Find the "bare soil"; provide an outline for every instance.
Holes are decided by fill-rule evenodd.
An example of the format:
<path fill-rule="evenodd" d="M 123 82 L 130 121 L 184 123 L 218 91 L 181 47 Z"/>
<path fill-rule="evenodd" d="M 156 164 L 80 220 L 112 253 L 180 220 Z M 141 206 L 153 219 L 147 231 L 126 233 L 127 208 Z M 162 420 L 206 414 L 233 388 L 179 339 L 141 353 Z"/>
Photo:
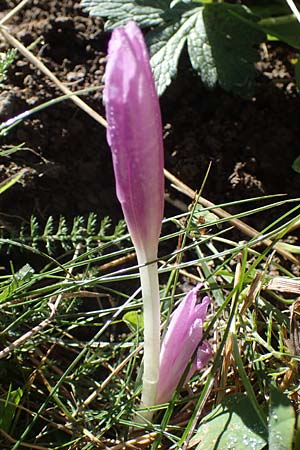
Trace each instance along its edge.
<path fill-rule="evenodd" d="M 166 168 L 196 190 L 200 187 L 209 164 L 213 164 L 203 195 L 213 202 L 223 202 L 269 194 L 286 193 L 290 197 L 298 197 L 300 190 L 300 175 L 292 171 L 292 163 L 300 153 L 300 104 L 293 77 L 293 69 L 290 62 L 294 52 L 280 44 L 261 47 L 261 59 L 257 66 L 258 70 L 257 86 L 254 98 L 246 100 L 217 89 L 211 92 L 203 87 L 200 80 L 187 66 L 183 56 L 178 77 L 163 96 L 161 102 L 165 136 Z M 35 115 L 12 130 L 1 142 L 4 147 L 24 143 L 24 149 L 10 156 L 0 158 L 0 182 L 22 168 L 28 169 L 22 181 L 0 196 L 0 217 L 5 225 L 28 219 L 32 213 L 44 221 L 50 215 L 64 214 L 69 217 L 94 211 L 101 217 L 109 215 L 115 220 L 122 216 L 115 195 L 111 158 L 103 128 L 75 106 L 71 101 L 64 101 Z M 78 1 L 70 0 L 40 2 L 39 0 L 31 0 L 26 7 L 7 24 L 8 30 L 26 46 L 35 45 L 34 51 L 54 74 L 73 90 L 99 85 L 99 90 L 88 93 L 83 99 L 103 116 L 101 87 L 109 35 L 104 33 L 102 19 L 91 19 L 81 9 Z M 46 77 L 20 55 L 9 71 L 7 81 L 0 91 L 0 122 L 61 94 Z M 0 19 L 18 2 L 9 0 L 2 0 L 0 8 Z M 258 216 L 252 224 L 260 228 L 265 224 L 266 217 Z M 0 52 L 8 46 L 2 40 Z"/>

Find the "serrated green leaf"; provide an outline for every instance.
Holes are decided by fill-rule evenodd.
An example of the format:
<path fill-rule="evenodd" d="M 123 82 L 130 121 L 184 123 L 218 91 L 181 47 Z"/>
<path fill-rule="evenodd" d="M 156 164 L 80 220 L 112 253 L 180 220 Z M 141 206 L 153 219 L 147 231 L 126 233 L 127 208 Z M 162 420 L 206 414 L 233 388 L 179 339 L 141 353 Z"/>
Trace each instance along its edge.
<path fill-rule="evenodd" d="M 255 46 L 263 40 L 265 36 L 264 32 L 255 23 L 256 17 L 245 6 L 222 3 L 203 3 L 161 0 L 82 0 L 81 6 L 91 14 L 109 18 L 104 27 L 110 29 L 123 25 L 130 20 L 134 20 L 142 27 L 157 26 L 145 36 L 150 47 L 151 63 L 158 92 L 160 96 L 176 75 L 179 58 L 186 43 L 193 68 L 199 73 L 205 85 L 213 88 L 218 82 L 226 90 L 248 97 L 253 93 L 255 72 L 254 63 L 258 58 L 258 52 Z"/>
<path fill-rule="evenodd" d="M 256 26 L 255 18 L 248 9 L 240 5 L 231 5 L 223 3 L 213 4 L 207 4 L 201 7 L 179 3 L 174 7 L 165 12 L 164 18 L 169 19 L 167 23 L 157 28 L 147 35 L 147 40 L 150 45 L 151 62 L 159 96 L 164 91 L 176 74 L 179 57 L 186 42 L 192 66 L 198 72 L 206 86 L 210 88 L 214 87 L 218 82 L 226 90 L 247 97 L 252 96 L 254 85 L 254 79 L 256 74 L 254 63 L 258 58 L 258 53 L 256 47 L 264 38 L 264 33 Z"/>
<path fill-rule="evenodd" d="M 269 421 L 268 425 L 269 433 L 269 441 L 268 439 L 269 448 L 273 450 L 291 450 L 292 448 L 294 434 L 295 420 L 295 411 L 288 398 L 276 388 L 272 387 L 271 391 L 269 407 Z"/>
<path fill-rule="evenodd" d="M 161 95 L 176 75 L 178 62 L 180 55 L 190 32 L 193 28 L 199 12 L 203 9 L 198 7 L 197 8 L 193 7 L 191 11 L 191 5 L 186 5 L 184 9 L 180 8 L 181 5 L 176 5 L 172 12 L 173 14 L 173 21 L 163 26 L 159 27 L 147 35 L 147 41 L 150 47 L 151 63 L 156 84 L 158 95 Z M 166 14 L 169 19 L 171 16 L 171 10 L 166 13 Z"/>
<path fill-rule="evenodd" d="M 207 50 L 200 55 L 197 61 L 195 53 L 193 56 L 194 68 L 198 70 L 204 81 L 208 86 L 213 86 L 217 79 L 220 85 L 226 90 L 247 97 L 252 96 L 254 85 L 254 79 L 256 74 L 254 62 L 258 60 L 258 53 L 256 47 L 265 37 L 264 33 L 256 26 L 254 17 L 247 8 L 240 5 L 232 5 L 223 3 L 206 5 L 203 11 L 203 25 L 202 30 L 205 29 L 206 34 L 206 38 L 203 42 L 203 46 Z M 198 38 L 203 40 L 203 30 L 202 33 Z"/>
<path fill-rule="evenodd" d="M 217 82 L 218 78 L 217 69 L 215 65 L 214 60 L 212 53 L 212 49 L 206 32 L 205 25 L 203 19 L 203 10 L 197 16 L 194 28 L 192 28 L 189 34 L 187 42 L 188 46 L 188 51 L 190 58 L 192 66 L 201 76 L 203 82 L 207 87 L 211 88 L 215 86 Z"/>
<path fill-rule="evenodd" d="M 244 394 L 235 394 L 225 398 L 212 412 L 203 419 L 201 423 L 195 438 L 196 443 L 200 438 L 200 442 L 195 450 L 260 450 L 264 448 L 266 444 L 266 432 L 249 399 Z"/>
<path fill-rule="evenodd" d="M 105 29 L 110 30 L 126 24 L 129 20 L 133 20 L 141 27 L 148 27 L 158 25 L 163 22 L 162 16 L 164 11 L 169 5 L 169 0 L 112 0 L 82 0 L 81 5 L 85 11 L 89 12 L 91 16 L 99 16 L 108 18 L 108 20 L 105 24 Z"/>

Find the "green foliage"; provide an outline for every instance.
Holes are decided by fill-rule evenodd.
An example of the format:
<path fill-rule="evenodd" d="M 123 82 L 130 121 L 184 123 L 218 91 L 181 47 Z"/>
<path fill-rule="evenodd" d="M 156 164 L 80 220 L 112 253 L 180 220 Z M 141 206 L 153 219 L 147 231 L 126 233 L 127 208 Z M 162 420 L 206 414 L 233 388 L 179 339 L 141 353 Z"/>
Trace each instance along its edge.
<path fill-rule="evenodd" d="M 235 394 L 227 397 L 215 408 L 204 419 L 201 423 L 196 436 L 201 440 L 200 444 L 196 447 L 196 450 L 242 450 L 250 448 L 254 450 L 260 450 L 264 448 L 267 440 L 266 431 L 262 425 L 248 397 L 242 394 Z"/>
<path fill-rule="evenodd" d="M 255 410 L 249 397 L 242 394 L 234 394 L 226 397 L 203 419 L 197 432 L 195 440 L 200 439 L 200 443 L 195 450 L 245 450 L 249 448 L 256 450 L 265 449 L 268 442 L 269 449 L 276 450 L 291 450 L 295 431 L 295 413 L 290 401 L 284 394 L 275 387 L 271 386 L 269 405 L 269 411 L 268 430 L 263 426 Z"/>
<path fill-rule="evenodd" d="M 0 183 L 0 195 L 15 184 L 16 183 L 20 181 L 23 176 L 26 172 L 26 169 L 20 169 L 18 173 L 11 176 L 7 178 L 4 182 Z M 10 150 L 14 151 L 15 147 L 14 149 L 12 149 Z"/>
<path fill-rule="evenodd" d="M 18 234 L 8 235 L 6 230 L 2 230 L 0 248 L 4 246 L 9 249 L 11 244 L 11 240 L 20 244 L 31 246 L 36 250 L 46 250 L 51 255 L 55 253 L 61 248 L 66 251 L 70 251 L 79 245 L 88 250 L 104 242 L 109 242 L 119 238 L 125 234 L 125 223 L 121 220 L 112 230 L 110 217 L 105 217 L 99 222 L 96 213 L 90 213 L 88 217 L 77 216 L 71 222 L 61 215 L 57 222 L 51 215 L 48 219 L 43 228 L 35 216 L 32 216 L 29 224 L 23 224 Z"/>
<path fill-rule="evenodd" d="M 5 53 L 0 53 L 0 84 L 5 81 L 6 75 L 7 75 L 7 71 L 9 67 L 15 59 L 16 57 L 16 53 L 17 53 L 15 49 L 11 49 L 13 50 L 9 50 Z"/>
<path fill-rule="evenodd" d="M 259 25 L 263 28 L 265 32 L 272 36 L 274 36 L 280 40 L 295 48 L 299 49 L 300 45 L 300 25 L 294 15 L 290 14 L 282 16 L 274 17 L 270 17 L 263 19 L 259 20 Z"/>
<path fill-rule="evenodd" d="M 15 290 L 19 288 L 24 284 L 31 279 L 34 274 L 34 270 L 29 264 L 25 264 L 18 272 L 14 274 L 11 280 L 3 286 L 1 286 L 0 301 L 0 303 L 4 302 Z"/>
<path fill-rule="evenodd" d="M 291 12 L 287 5 L 274 0 L 269 2 L 252 2 L 249 7 L 241 4 L 233 4 L 225 2 L 198 1 L 140 0 L 82 0 L 81 6 L 93 16 L 100 16 L 106 18 L 105 29 L 109 30 L 124 25 L 130 20 L 134 20 L 143 28 L 152 28 L 146 35 L 151 57 L 151 62 L 159 96 L 163 93 L 177 73 L 178 63 L 183 50 L 186 45 L 192 67 L 199 75 L 205 85 L 209 88 L 213 88 L 218 84 L 226 90 L 245 97 L 252 96 L 254 88 L 255 72 L 254 62 L 258 59 L 257 46 L 266 39 L 266 34 L 270 40 L 280 40 L 296 49 L 300 48 L 300 24 Z"/>
<path fill-rule="evenodd" d="M 144 321 L 143 314 L 137 311 L 130 311 L 123 315 L 123 320 L 131 331 L 134 332 L 143 329 L 144 325 Z"/>
<path fill-rule="evenodd" d="M 269 436 L 268 440 L 269 448 L 273 450 L 291 450 L 293 442 L 295 422 L 296 422 L 294 409 L 288 398 L 280 391 L 272 386 L 269 405 L 269 423 L 268 421 Z"/>
<path fill-rule="evenodd" d="M 299 174 L 300 172 L 300 156 L 298 156 L 294 161 L 292 165 L 292 169 Z"/>
<path fill-rule="evenodd" d="M 246 8 L 239 5 L 217 4 L 211 4 L 201 7 L 194 7 L 187 12 L 177 4 L 173 9 L 179 8 L 178 17 L 174 17 L 172 25 L 167 24 L 151 33 L 147 40 L 150 44 L 151 62 L 159 93 L 162 93 L 166 86 L 170 84 L 172 78 L 176 75 L 177 65 L 182 48 L 187 42 L 188 53 L 193 67 L 201 77 L 205 85 L 210 88 L 216 87 L 217 82 L 226 90 L 245 96 L 251 95 L 254 85 L 255 70 L 253 64 L 259 57 L 253 47 L 263 40 L 264 34 L 255 27 L 254 18 Z"/>
<path fill-rule="evenodd" d="M 94 450 L 96 441 L 111 446 L 112 440 L 122 440 L 121 445 L 140 447 L 140 441 L 133 442 L 129 431 L 133 428 L 139 390 L 139 370 L 143 363 L 139 345 L 143 325 L 141 311 L 142 301 L 138 285 L 138 269 L 126 236 L 111 241 L 108 228 L 103 238 L 109 240 L 100 247 L 94 238 L 101 227 L 94 214 L 86 218 L 49 220 L 42 226 L 34 217 L 26 228 L 27 243 L 21 256 L 24 261 L 35 253 L 32 240 L 35 236 L 35 248 L 46 247 L 45 233 L 53 237 L 61 256 L 61 239 L 82 227 L 82 241 L 65 241 L 74 249 L 62 258 L 44 257 L 45 266 L 32 268 L 29 264 L 0 276 L 1 304 L 0 326 L 1 332 L 0 365 L 1 403 L 13 408 L 1 413 L 6 422 L 1 426 L 16 442 L 11 450 L 19 450 L 18 442 L 54 449 L 67 448 Z M 255 245 L 260 241 L 259 236 L 249 242 L 232 242 L 232 228 L 222 220 L 221 232 L 212 213 L 195 207 L 191 212 L 166 219 L 163 226 L 161 248 L 171 250 L 160 257 L 166 262 L 160 266 L 162 325 L 168 318 L 183 295 L 179 291 L 191 274 L 197 274 L 200 264 L 206 290 L 211 294 L 213 307 L 210 311 L 205 330 L 215 352 L 207 368 L 194 376 L 187 390 L 184 386 L 174 401 L 157 411 L 154 426 L 139 424 L 141 436 L 154 430 L 153 450 L 162 446 L 166 448 L 181 448 L 191 435 L 190 448 L 196 448 L 199 443 L 207 450 L 216 436 L 230 439 L 229 430 L 236 432 L 231 442 L 237 438 L 250 444 L 238 446 L 234 450 L 245 450 L 268 445 L 268 438 L 283 432 L 278 426 L 284 419 L 289 443 L 293 432 L 294 419 L 289 401 L 280 394 L 270 395 L 270 378 L 277 386 L 285 379 L 287 383 L 284 396 L 294 396 L 298 388 L 298 356 L 283 345 L 290 338 L 288 305 L 294 301 L 264 288 L 271 275 L 267 261 L 274 249 Z M 290 232 L 291 221 L 285 222 L 290 217 L 278 215 L 278 220 L 260 232 L 276 239 Z M 232 364 L 226 378 L 221 373 L 225 347 L 234 329 L 237 344 L 228 362 Z M 287 281 L 294 276 L 273 257 L 272 268 Z M 206 216 L 206 234 L 190 233 L 199 218 Z M 260 288 L 251 302 L 249 292 L 258 272 L 262 273 Z M 241 257 L 243 262 L 237 287 L 235 280 L 235 267 Z M 90 251 L 78 252 L 76 242 L 84 246 L 91 236 Z M 265 415 L 274 417 L 264 428 L 258 409 Z M 240 394 L 223 399 L 218 396 L 239 389 Z M 194 431 L 197 416 L 202 423 L 195 438 Z M 7 448 L 7 439 L 0 435 L 0 448 Z M 19 388 L 19 396 L 15 400 L 11 393 Z M 297 209 L 290 210 L 294 224 Z M 182 427 L 182 415 L 188 419 L 188 423 Z M 266 213 L 271 206 L 265 205 L 260 212 Z M 201 426 L 209 427 L 207 438 Z M 178 253 L 178 239 L 184 243 Z M 94 233 L 88 237 L 87 228 Z"/>
<path fill-rule="evenodd" d="M 104 27 L 108 30 L 124 25 L 129 19 L 129 18 L 135 21 L 142 27 L 160 25 L 163 21 L 162 17 L 165 10 L 170 4 L 170 0 L 113 0 L 109 1 L 103 0 L 82 0 L 81 6 L 89 12 L 91 16 L 100 16 L 108 19 Z"/>
<path fill-rule="evenodd" d="M 24 144 L 23 143 L 12 147 L 8 149 L 0 149 L 0 155 L 1 157 L 6 156 L 8 156 L 17 152 L 22 149 L 22 148 Z"/>
<path fill-rule="evenodd" d="M 246 6 L 223 3 L 205 3 L 157 1 L 153 0 L 141 1 L 82 0 L 82 6 L 93 15 L 99 15 L 108 19 L 104 27 L 109 30 L 124 24 L 130 19 L 134 20 L 142 27 L 155 27 L 145 36 L 149 45 L 153 70 L 159 94 L 162 94 L 171 81 L 176 75 L 179 58 L 186 43 L 192 66 L 201 77 L 204 84 L 210 88 L 215 87 L 218 82 L 224 89 L 245 96 L 251 95 L 254 85 L 255 70 L 253 63 L 259 58 L 255 48 L 264 38 L 264 32 L 256 25 L 256 18 Z"/>
<path fill-rule="evenodd" d="M 23 396 L 23 392 L 21 388 L 14 390 L 9 390 L 6 396 L 5 400 L 1 398 L 0 409 L 0 426 L 5 432 L 9 432 L 10 428 L 16 412 L 16 407 L 20 402 Z"/>

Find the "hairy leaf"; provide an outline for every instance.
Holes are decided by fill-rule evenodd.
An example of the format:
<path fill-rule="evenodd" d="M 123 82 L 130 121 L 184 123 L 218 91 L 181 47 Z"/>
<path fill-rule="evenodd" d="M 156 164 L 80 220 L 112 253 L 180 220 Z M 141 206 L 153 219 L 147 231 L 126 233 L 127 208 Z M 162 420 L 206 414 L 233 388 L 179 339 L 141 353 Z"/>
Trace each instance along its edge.
<path fill-rule="evenodd" d="M 163 0 L 82 0 L 82 6 L 93 15 L 98 15 L 108 18 L 105 27 L 109 29 L 125 24 L 129 20 L 134 20 L 142 27 L 154 27 L 146 36 L 147 41 L 150 49 L 151 63 L 159 95 L 161 95 L 176 75 L 179 58 L 186 43 L 192 66 L 198 73 L 207 87 L 212 88 L 218 83 L 226 90 L 248 97 L 253 92 L 255 73 L 254 62 L 259 58 L 256 47 L 264 38 L 264 33 L 256 23 L 256 18 L 249 9 L 241 5 L 223 3 L 197 2 L 199 3 Z"/>
<path fill-rule="evenodd" d="M 146 27 L 158 25 L 163 22 L 162 15 L 164 11 L 169 5 L 169 0 L 86 0 L 82 0 L 81 4 L 86 11 L 90 13 L 91 16 L 99 16 L 109 18 L 105 24 L 105 30 L 111 30 L 117 27 L 125 25 L 129 20 L 133 20 L 141 27 Z"/>
<path fill-rule="evenodd" d="M 192 66 L 201 76 L 203 82 L 209 87 L 213 87 L 217 84 L 218 76 L 217 69 L 215 64 L 211 46 L 206 32 L 205 25 L 203 19 L 203 10 L 198 15 L 196 19 L 195 25 L 189 34 L 187 44 L 188 42 L 188 50 Z"/>
<path fill-rule="evenodd" d="M 193 28 L 197 19 L 198 13 L 202 8 L 194 8 L 193 11 L 184 11 L 181 17 L 182 10 L 178 10 L 178 15 L 173 14 L 173 21 L 166 24 L 149 33 L 147 36 L 147 41 L 150 47 L 151 63 L 155 80 L 158 93 L 160 95 L 164 92 L 165 88 L 171 83 L 172 78 L 174 78 L 177 72 L 178 61 L 183 48 L 190 32 Z"/>
<path fill-rule="evenodd" d="M 196 63 L 196 54 L 192 60 L 195 69 L 199 71 L 205 83 L 209 86 L 214 85 L 217 80 L 224 89 L 245 96 L 251 95 L 254 87 L 255 70 L 254 63 L 258 58 L 258 54 L 255 47 L 264 39 L 264 33 L 257 28 L 252 15 L 246 8 L 240 5 L 231 5 L 223 3 L 224 4 L 211 4 L 204 8 L 202 17 L 205 30 L 206 38 L 202 45 L 202 53 Z"/>

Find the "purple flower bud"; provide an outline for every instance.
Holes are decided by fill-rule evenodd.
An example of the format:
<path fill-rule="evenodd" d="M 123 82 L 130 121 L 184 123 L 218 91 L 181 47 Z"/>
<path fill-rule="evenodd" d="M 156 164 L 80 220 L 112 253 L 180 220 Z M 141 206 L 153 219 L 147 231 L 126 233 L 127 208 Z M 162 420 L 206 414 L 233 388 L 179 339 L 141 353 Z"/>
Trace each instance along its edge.
<path fill-rule="evenodd" d="M 182 301 L 173 314 L 162 344 L 160 355 L 160 361 L 159 376 L 157 396 L 157 403 L 163 403 L 170 400 L 176 388 L 194 353 L 197 351 L 195 359 L 185 381 L 189 380 L 196 370 L 200 370 L 208 361 L 212 353 L 209 343 L 206 341 L 200 346 L 199 344 L 203 334 L 203 323 L 206 317 L 208 305 L 210 304 L 210 300 L 208 296 L 204 297 L 201 304 L 197 304 L 197 294 L 202 285 L 199 284 L 189 292 Z"/>
<path fill-rule="evenodd" d="M 108 58 L 105 75 L 104 99 L 108 124 L 107 138 L 112 151 L 114 170 L 115 174 L 117 195 L 122 207 L 127 225 L 137 252 L 138 259 L 140 264 L 157 257 L 157 250 L 163 214 L 164 198 L 164 188 L 162 127 L 159 103 L 151 70 L 148 53 L 142 33 L 136 24 L 131 21 L 125 27 L 114 30 L 109 43 Z"/>

